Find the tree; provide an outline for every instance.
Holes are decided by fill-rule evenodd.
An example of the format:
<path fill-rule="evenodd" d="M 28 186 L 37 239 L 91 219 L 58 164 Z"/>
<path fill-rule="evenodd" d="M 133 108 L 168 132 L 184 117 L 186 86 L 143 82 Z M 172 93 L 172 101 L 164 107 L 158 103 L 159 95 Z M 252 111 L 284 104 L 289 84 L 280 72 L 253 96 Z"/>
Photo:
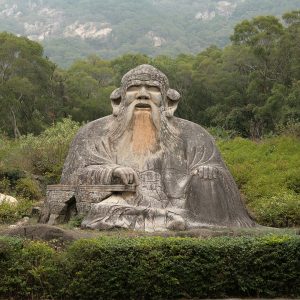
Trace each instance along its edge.
<path fill-rule="evenodd" d="M 3 131 L 7 132 L 8 135 L 12 135 L 17 138 L 23 133 L 29 132 L 38 133 L 50 123 L 47 114 L 47 99 L 52 98 L 49 92 L 50 80 L 56 66 L 43 56 L 43 50 L 42 46 L 23 37 L 17 37 L 11 34 L 5 32 L 0 34 L 0 92 L 1 110 L 0 125 Z"/>

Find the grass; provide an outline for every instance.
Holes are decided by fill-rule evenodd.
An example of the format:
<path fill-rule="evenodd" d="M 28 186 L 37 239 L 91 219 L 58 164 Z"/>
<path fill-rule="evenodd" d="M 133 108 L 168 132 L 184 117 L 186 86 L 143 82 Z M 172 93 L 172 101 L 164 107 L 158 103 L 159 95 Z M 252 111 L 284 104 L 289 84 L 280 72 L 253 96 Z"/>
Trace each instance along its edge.
<path fill-rule="evenodd" d="M 256 142 L 240 138 L 236 138 L 232 140 L 220 141 L 218 143 L 224 158 L 238 185 L 241 192 L 244 196 L 248 207 L 254 214 L 260 223 L 271 226 L 279 226 L 279 227 L 300 225 L 300 150 L 300 141 L 297 137 L 282 136 L 265 139 L 259 142 Z"/>

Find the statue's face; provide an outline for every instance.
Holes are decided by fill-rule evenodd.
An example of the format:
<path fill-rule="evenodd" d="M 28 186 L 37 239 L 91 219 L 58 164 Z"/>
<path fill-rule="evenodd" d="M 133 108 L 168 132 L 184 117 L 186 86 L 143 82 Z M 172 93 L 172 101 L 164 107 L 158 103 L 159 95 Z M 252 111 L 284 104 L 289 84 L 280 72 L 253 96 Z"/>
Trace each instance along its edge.
<path fill-rule="evenodd" d="M 124 104 L 126 109 L 124 126 L 131 129 L 127 131 L 129 140 L 128 144 L 131 145 L 131 148 L 134 154 L 141 155 L 143 156 L 150 152 L 155 152 L 158 148 L 158 141 L 161 115 L 160 111 L 160 107 L 162 104 L 163 97 L 159 87 L 152 85 L 145 81 L 140 81 L 138 84 L 129 86 L 126 91 L 124 99 Z M 126 139 L 126 133 L 123 138 Z"/>
<path fill-rule="evenodd" d="M 127 90 L 125 96 L 125 105 L 128 106 L 134 106 L 135 111 L 136 110 L 152 110 L 161 106 L 162 104 L 162 95 L 160 90 L 159 87 L 145 84 L 142 84 L 138 85 L 130 86 Z"/>

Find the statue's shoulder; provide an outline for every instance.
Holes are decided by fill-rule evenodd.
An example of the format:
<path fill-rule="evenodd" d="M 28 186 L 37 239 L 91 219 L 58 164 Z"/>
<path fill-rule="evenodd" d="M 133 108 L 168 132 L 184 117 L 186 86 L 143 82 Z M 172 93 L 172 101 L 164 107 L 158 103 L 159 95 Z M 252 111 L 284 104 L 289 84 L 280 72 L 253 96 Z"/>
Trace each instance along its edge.
<path fill-rule="evenodd" d="M 98 136 L 105 133 L 109 128 L 109 127 L 113 120 L 113 115 L 110 115 L 103 117 L 90 122 L 89 122 L 80 128 L 77 134 L 77 136 L 83 136 L 88 137 L 97 134 Z"/>
<path fill-rule="evenodd" d="M 190 121 L 176 117 L 173 117 L 173 123 L 174 127 L 179 129 L 180 133 L 183 137 L 187 137 L 188 139 L 197 138 L 195 139 L 200 138 L 201 140 L 205 139 L 210 141 L 214 141 L 214 139 L 212 135 L 204 128 L 200 125 Z"/>

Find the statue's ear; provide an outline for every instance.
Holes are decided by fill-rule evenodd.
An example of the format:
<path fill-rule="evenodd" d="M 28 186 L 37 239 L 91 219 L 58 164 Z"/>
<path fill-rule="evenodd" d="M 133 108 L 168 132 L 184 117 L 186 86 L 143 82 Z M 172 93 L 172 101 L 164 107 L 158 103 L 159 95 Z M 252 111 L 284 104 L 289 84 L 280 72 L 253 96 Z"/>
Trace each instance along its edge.
<path fill-rule="evenodd" d="M 121 99 L 121 90 L 119 87 L 112 92 L 110 96 L 112 108 L 113 108 L 113 115 L 116 116 L 119 114 Z"/>
<path fill-rule="evenodd" d="M 180 100 L 181 95 L 176 90 L 172 89 L 168 89 L 167 94 L 167 101 L 166 116 L 169 117 L 173 117 L 174 114 L 177 108 L 179 100 Z"/>

